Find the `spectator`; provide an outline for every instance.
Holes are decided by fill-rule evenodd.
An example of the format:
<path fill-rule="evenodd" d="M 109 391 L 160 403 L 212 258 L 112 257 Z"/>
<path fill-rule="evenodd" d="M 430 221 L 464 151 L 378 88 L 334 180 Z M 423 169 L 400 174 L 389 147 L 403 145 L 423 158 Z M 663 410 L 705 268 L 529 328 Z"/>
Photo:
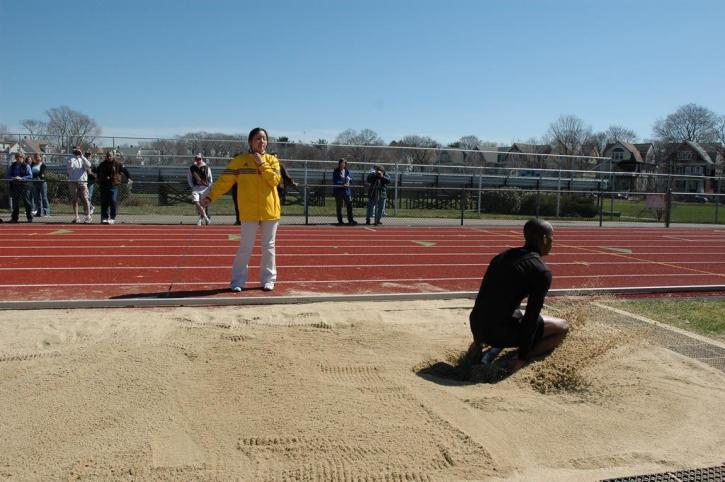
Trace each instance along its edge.
<path fill-rule="evenodd" d="M 101 212 L 101 224 L 114 224 L 117 213 L 117 207 L 118 191 L 119 187 L 122 183 L 122 175 L 125 175 L 129 186 L 131 186 L 133 182 L 129 173 L 123 163 L 114 158 L 112 154 L 109 152 L 105 154 L 104 161 L 99 164 L 97 168 L 97 181 L 99 185 L 100 192 Z"/>
<path fill-rule="evenodd" d="M 40 217 L 50 216 L 49 202 L 48 198 L 47 183 L 45 175 L 46 170 L 46 166 L 39 153 L 35 153 L 32 157 L 31 169 L 33 176 L 32 192 L 34 215 Z"/>
<path fill-rule="evenodd" d="M 250 131 L 248 138 L 250 150 L 231 159 L 224 171 L 205 198 L 200 202 L 204 208 L 230 190 L 233 185 L 238 185 L 237 194 L 241 223 L 240 244 L 233 263 L 231 278 L 231 289 L 235 292 L 241 292 L 247 281 L 249 264 L 258 228 L 261 227 L 261 255 L 260 278 L 263 291 L 273 291 L 277 277 L 275 242 L 281 211 L 277 187 L 281 180 L 279 163 L 276 157 L 266 152 L 268 137 L 267 130 L 259 127 Z"/>
<path fill-rule="evenodd" d="M 83 156 L 80 148 L 76 146 L 73 150 L 73 157 L 69 158 L 67 162 L 67 172 L 71 194 L 74 217 L 72 223 L 79 223 L 79 216 L 78 203 L 80 199 L 83 203 L 85 216 L 84 223 L 91 223 L 90 207 L 90 203 L 87 184 L 88 172 L 91 168 L 91 163 Z"/>
<path fill-rule="evenodd" d="M 367 181 L 369 185 L 368 192 L 368 202 L 367 209 L 366 224 L 369 225 L 374 216 L 374 224 L 378 225 L 382 224 L 381 219 L 384 213 L 385 206 L 387 199 L 387 185 L 391 182 L 385 172 L 385 168 L 382 166 L 375 166 L 373 172 L 368 174 Z"/>
<path fill-rule="evenodd" d="M 348 224 L 353 226 L 357 224 L 353 217 L 352 204 L 352 191 L 351 187 L 352 178 L 352 174 L 347 167 L 347 161 L 342 157 L 338 162 L 338 166 L 333 173 L 333 192 L 336 202 L 336 212 L 338 225 L 343 225 L 342 210 L 343 203 L 346 205 Z"/>
<path fill-rule="evenodd" d="M 199 217 L 197 224 L 199 226 L 210 223 L 207 208 L 201 206 L 200 200 L 207 196 L 213 181 L 211 169 L 204 161 L 202 154 L 198 153 L 195 157 L 194 163 L 191 165 L 187 174 L 187 182 L 191 189 L 192 202 L 196 206 Z"/>
<path fill-rule="evenodd" d="M 33 221 L 31 198 L 27 185 L 32 180 L 33 176 L 31 168 L 28 164 L 24 162 L 24 154 L 18 151 L 15 155 L 15 162 L 8 166 L 7 177 L 10 181 L 10 197 L 12 202 L 10 223 L 17 223 L 19 219 L 19 213 L 20 203 L 22 202 L 25 208 L 27 220 L 29 223 Z"/>
<path fill-rule="evenodd" d="M 280 167 L 281 181 L 277 188 L 280 199 L 281 205 L 284 205 L 286 201 L 286 195 L 287 187 L 290 186 L 297 188 L 297 183 L 291 177 L 288 173 L 285 167 L 280 163 Z"/>
<path fill-rule="evenodd" d="M 94 188 L 96 183 L 97 169 L 94 159 L 90 151 L 86 151 L 85 156 L 88 160 L 91 165 L 90 169 L 87 172 L 87 178 L 88 196 L 90 208 L 90 213 L 91 215 L 95 212 L 93 201 Z"/>

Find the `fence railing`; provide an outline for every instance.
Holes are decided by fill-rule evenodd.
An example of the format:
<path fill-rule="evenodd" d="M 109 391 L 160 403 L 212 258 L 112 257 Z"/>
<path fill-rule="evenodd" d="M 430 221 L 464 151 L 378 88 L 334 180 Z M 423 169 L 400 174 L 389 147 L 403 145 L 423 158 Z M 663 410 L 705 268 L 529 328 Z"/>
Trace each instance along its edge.
<path fill-rule="evenodd" d="M 494 219 L 524 219 L 535 215 L 549 219 L 584 220 L 603 223 L 628 221 L 662 223 L 724 223 L 720 207 L 725 200 L 725 195 L 719 191 L 723 178 L 708 178 L 718 189 L 712 192 L 698 193 L 654 188 L 646 191 L 618 191 L 611 188 L 606 171 L 599 177 L 583 177 L 582 172 L 562 172 L 561 177 L 500 175 L 496 174 L 453 174 L 402 172 L 394 167 L 388 171 L 391 179 L 385 204 L 385 218 L 392 224 L 473 224 L 479 221 Z M 196 212 L 191 202 L 185 168 L 154 168 L 136 166 L 129 169 L 134 180 L 133 188 L 121 184 L 118 194 L 118 222 L 135 223 L 188 224 L 196 222 Z M 298 184 L 280 192 L 284 222 L 299 224 L 335 223 L 337 219 L 331 172 L 327 170 L 310 169 L 303 167 L 288 168 Z M 30 181 L 22 183 L 22 188 L 12 187 L 10 180 L 0 183 L 0 209 L 12 211 L 14 203 L 18 206 L 21 222 L 25 217 L 26 201 L 32 213 L 43 213 L 43 192 L 47 196 L 50 215 L 34 221 L 63 223 L 72 220 L 72 202 L 75 185 L 66 179 L 61 170 L 49 167 L 46 182 Z M 363 220 L 367 217 L 368 189 L 361 175 L 352 186 L 352 200 L 355 216 Z M 214 223 L 233 223 L 235 218 L 234 204 L 231 195 L 226 195 L 211 206 Z M 92 222 L 100 222 L 98 186 L 92 189 L 92 203 L 96 209 Z M 696 176 L 684 176 L 690 179 L 704 179 Z"/>

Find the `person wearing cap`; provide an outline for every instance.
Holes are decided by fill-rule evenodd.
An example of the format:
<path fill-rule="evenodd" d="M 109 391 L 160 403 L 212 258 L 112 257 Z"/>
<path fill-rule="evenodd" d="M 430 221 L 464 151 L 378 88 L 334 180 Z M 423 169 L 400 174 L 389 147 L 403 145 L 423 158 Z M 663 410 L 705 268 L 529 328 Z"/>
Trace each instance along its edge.
<path fill-rule="evenodd" d="M 100 191 L 101 213 L 101 224 L 114 224 L 117 213 L 117 203 L 119 186 L 123 183 L 122 175 L 125 175 L 129 186 L 133 183 L 130 174 L 123 164 L 123 163 L 113 157 L 111 153 L 107 152 L 103 160 L 96 169 L 96 180 L 99 186 Z"/>
<path fill-rule="evenodd" d="M 187 173 L 187 182 L 191 189 L 191 195 L 192 201 L 196 208 L 199 216 L 197 223 L 198 227 L 204 224 L 208 225 L 210 221 L 207 208 L 203 207 L 199 201 L 208 195 L 213 181 L 211 169 L 205 162 L 201 153 L 195 154 L 194 162 L 190 167 Z"/>
<path fill-rule="evenodd" d="M 78 206 L 79 200 L 82 200 L 85 214 L 84 223 L 91 223 L 90 202 L 87 184 L 88 176 L 88 172 L 92 167 L 90 161 L 82 155 L 82 150 L 77 146 L 73 148 L 73 156 L 67 160 L 67 174 L 70 186 L 72 203 L 74 215 L 72 222 L 79 223 L 79 211 Z"/>
<path fill-rule="evenodd" d="M 240 235 L 240 244 L 233 263 L 231 277 L 231 290 L 240 293 L 244 288 L 248 278 L 249 264 L 256 237 L 257 230 L 261 228 L 261 261 L 259 273 L 263 291 L 273 291 L 277 277 L 275 244 L 277 229 L 281 215 L 280 201 L 277 188 L 281 180 L 279 161 L 274 155 L 267 153 L 268 135 L 266 129 L 258 127 L 251 130 L 248 136 L 249 151 L 231 159 L 220 177 L 213 185 L 210 191 L 201 201 L 202 207 L 206 207 L 231 189 L 234 184 L 238 185 L 237 194 L 241 222 Z"/>
<path fill-rule="evenodd" d="M 517 358 L 511 361 L 510 370 L 516 371 L 532 358 L 548 353 L 561 344 L 568 333 L 569 325 L 566 320 L 548 316 L 540 316 L 552 279 L 552 273 L 541 258 L 550 253 L 553 243 L 553 228 L 551 224 L 539 219 L 531 219 L 524 226 L 524 246 L 505 250 L 492 259 L 484 276 L 469 319 L 474 340 L 466 357 L 470 360 L 481 359 L 484 344 L 496 349 L 508 347 L 517 348 Z M 528 298 L 525 313 L 518 309 L 524 298 Z M 483 355 L 490 364 L 489 357 Z"/>
<path fill-rule="evenodd" d="M 33 179 L 31 167 L 24 161 L 24 154 L 21 152 L 16 152 L 14 156 L 15 160 L 8 168 L 7 173 L 7 177 L 10 182 L 10 197 L 12 202 L 11 223 L 17 223 L 19 219 L 19 213 L 20 203 L 22 202 L 24 206 L 28 223 L 33 221 L 32 206 L 30 195 L 26 185 Z"/>

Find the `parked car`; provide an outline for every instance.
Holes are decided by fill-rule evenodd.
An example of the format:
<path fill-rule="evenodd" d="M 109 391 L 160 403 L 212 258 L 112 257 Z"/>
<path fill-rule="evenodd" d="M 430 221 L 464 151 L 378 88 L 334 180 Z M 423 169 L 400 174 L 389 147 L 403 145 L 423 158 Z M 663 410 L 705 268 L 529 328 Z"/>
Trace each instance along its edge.
<path fill-rule="evenodd" d="M 710 201 L 709 200 L 706 196 L 700 195 L 696 195 L 692 197 L 692 202 L 701 203 L 707 203 Z"/>

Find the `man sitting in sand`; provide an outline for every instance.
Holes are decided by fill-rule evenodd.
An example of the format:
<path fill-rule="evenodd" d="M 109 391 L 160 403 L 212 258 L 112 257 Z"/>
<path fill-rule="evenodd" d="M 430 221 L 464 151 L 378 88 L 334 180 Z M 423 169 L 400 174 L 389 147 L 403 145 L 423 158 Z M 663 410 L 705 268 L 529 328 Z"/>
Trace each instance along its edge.
<path fill-rule="evenodd" d="M 513 360 L 510 367 L 513 372 L 520 369 L 528 359 L 550 352 L 562 342 L 568 331 L 568 322 L 562 319 L 540 315 L 552 278 L 551 272 L 542 259 L 551 251 L 553 240 L 553 226 L 546 221 L 533 219 L 524 224 L 525 246 L 518 248 L 510 248 L 493 258 L 485 274 L 472 311 L 469 318 L 474 341 L 469 349 L 469 359 L 479 361 L 484 344 L 497 349 L 508 347 L 518 347 L 517 358 Z M 525 314 L 519 310 L 520 303 L 528 296 Z"/>

